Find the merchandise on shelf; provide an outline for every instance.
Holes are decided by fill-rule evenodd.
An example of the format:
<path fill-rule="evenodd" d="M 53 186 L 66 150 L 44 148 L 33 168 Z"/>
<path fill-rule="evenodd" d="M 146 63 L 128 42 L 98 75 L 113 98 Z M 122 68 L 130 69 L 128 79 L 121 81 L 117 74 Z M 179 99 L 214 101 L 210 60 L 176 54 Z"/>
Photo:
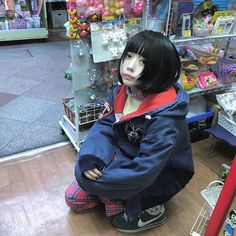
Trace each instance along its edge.
<path fill-rule="evenodd" d="M 179 46 L 179 52 L 182 59 L 182 74 L 180 82 L 185 89 L 192 91 L 198 87 L 203 91 L 205 90 L 212 89 L 222 86 L 229 85 L 236 82 L 236 65 L 234 61 L 229 59 L 224 58 L 225 51 L 221 49 L 221 43 L 216 43 L 212 44 L 200 45 L 195 45 Z"/>
<path fill-rule="evenodd" d="M 67 31 L 66 35 L 71 39 L 72 55 L 73 60 L 81 64 L 83 72 L 79 74 L 75 73 L 76 68 L 72 66 L 72 80 L 77 80 L 79 75 L 81 82 L 77 88 L 75 99 L 75 109 L 71 112 L 68 104 L 64 101 L 65 112 L 70 121 L 75 124 L 80 132 L 89 128 L 98 117 L 98 114 L 101 110 L 101 100 L 103 100 L 117 83 L 118 79 L 118 75 L 117 71 L 118 63 L 117 59 L 120 57 L 125 47 L 126 41 L 136 33 L 141 30 L 141 22 L 140 18 L 144 5 L 144 0 L 134 0 L 136 1 L 126 0 L 69 0 L 67 2 L 68 22 L 64 23 Z M 75 123 L 76 111 L 78 115 L 78 121 Z M 93 110 L 96 113 L 92 114 Z"/>
<path fill-rule="evenodd" d="M 129 0 L 80 0 L 74 1 L 76 0 L 68 0 L 67 3 L 68 12 L 69 20 L 65 25 L 67 31 L 67 35 L 69 38 L 76 39 L 90 37 L 91 23 L 97 22 L 101 22 L 119 19 L 126 19 L 131 17 L 138 17 L 141 15 L 144 5 L 144 0 L 137 0 L 133 1 Z"/>
<path fill-rule="evenodd" d="M 104 22 L 98 22 L 90 24 L 91 28 L 91 38 L 93 58 L 94 62 L 102 62 L 117 59 L 121 56 L 125 47 L 126 43 L 129 38 L 140 30 L 140 26 L 134 18 L 132 22 L 128 20 L 124 21 L 125 20 L 115 20 Z"/>
<path fill-rule="evenodd" d="M 197 76 L 198 76 L 198 80 L 197 83 L 198 87 L 203 88 L 201 89 L 206 89 L 217 86 L 219 82 L 218 81 L 216 77 L 213 72 L 208 71 L 206 72 L 198 73 Z"/>
<path fill-rule="evenodd" d="M 225 182 L 226 179 L 230 169 L 230 166 L 227 164 L 222 164 L 221 167 L 220 172 L 219 170 L 218 180 L 224 182 Z"/>
<path fill-rule="evenodd" d="M 219 235 L 222 235 L 234 236 L 234 234 L 236 226 L 236 209 L 231 208 L 227 216 L 225 223 L 223 225 L 222 232 L 223 233 Z M 233 204 L 234 206 L 232 207 L 235 207 L 235 203 Z"/>
<path fill-rule="evenodd" d="M 103 107 L 104 103 L 102 102 L 92 102 L 94 103 L 89 103 L 85 105 L 79 107 L 78 111 L 80 119 L 79 126 L 79 130 L 81 131 L 86 130 L 91 127 L 98 118 L 101 110 Z M 74 126 L 76 124 L 75 119 L 75 111 L 76 113 L 75 106 L 75 102 L 73 97 L 71 98 L 69 98 L 63 99 L 64 110 L 67 117 Z"/>
<path fill-rule="evenodd" d="M 233 92 L 230 92 L 222 94 L 217 94 L 216 97 L 217 100 L 219 105 L 220 105 L 222 109 L 228 118 L 235 122 L 236 122 L 236 91 L 231 91 Z"/>
<path fill-rule="evenodd" d="M 66 35 L 71 39 L 72 65 L 72 82 L 74 91 L 75 107 L 77 117 L 75 121 L 76 133 L 71 135 L 71 139 L 76 136 L 75 142 L 78 146 L 86 134 L 80 128 L 82 114 L 79 111 L 81 107 L 93 103 L 104 100 L 107 95 L 118 81 L 117 68 L 117 63 L 125 47 L 127 40 L 140 30 L 147 29 L 163 32 L 166 36 L 170 38 L 179 50 L 183 65 L 182 74 L 179 80 L 180 84 L 186 89 L 191 98 L 195 98 L 199 100 L 200 95 L 224 90 L 230 88 L 230 83 L 235 82 L 236 74 L 234 63 L 226 63 L 223 59 L 226 54 L 225 45 L 221 45 L 216 39 L 227 39 L 228 41 L 235 36 L 235 26 L 230 25 L 230 29 L 227 27 L 228 32 L 223 28 L 226 21 L 221 21 L 222 18 L 235 18 L 235 8 L 231 7 L 226 7 L 230 1 L 224 1 L 224 6 L 218 1 L 209 1 L 183 0 L 179 1 L 153 0 L 67 0 L 68 16 L 68 20 L 65 24 L 67 31 Z M 192 143 L 201 139 L 199 133 L 206 137 L 205 129 L 210 127 L 215 113 L 209 108 L 198 114 L 188 118 Z M 62 119 L 61 124 L 67 129 L 66 121 Z M 213 28 L 216 33 L 212 33 Z M 226 31 L 230 35 L 225 35 Z"/>
<path fill-rule="evenodd" d="M 5 0 L 4 2 L 0 1 L 0 33 L 2 29 L 3 30 L 27 29 L 45 27 L 41 19 L 41 12 L 42 8 L 43 0 L 39 0 L 39 2 L 35 1 L 37 0 L 31 1 L 19 0 L 15 1 L 11 0 Z"/>
<path fill-rule="evenodd" d="M 235 34 L 235 15 L 236 17 L 235 10 L 235 2 L 231 3 L 230 0 L 221 2 L 213 0 L 198 1 L 194 0 L 183 0 L 179 1 L 173 1 L 171 22 L 170 26 L 170 33 L 174 39 L 197 37 L 203 38 L 210 36 L 218 36 L 222 35 Z"/>
<path fill-rule="evenodd" d="M 197 77 L 195 76 L 190 75 L 186 75 L 186 72 L 183 70 L 181 74 L 181 83 L 182 87 L 186 90 L 190 90 L 196 86 L 197 82 Z"/>
<path fill-rule="evenodd" d="M 211 66 L 212 71 L 217 75 L 217 77 L 222 84 L 230 84 L 236 82 L 236 65 L 233 60 L 225 59 L 220 58 L 216 64 L 212 65 Z"/>

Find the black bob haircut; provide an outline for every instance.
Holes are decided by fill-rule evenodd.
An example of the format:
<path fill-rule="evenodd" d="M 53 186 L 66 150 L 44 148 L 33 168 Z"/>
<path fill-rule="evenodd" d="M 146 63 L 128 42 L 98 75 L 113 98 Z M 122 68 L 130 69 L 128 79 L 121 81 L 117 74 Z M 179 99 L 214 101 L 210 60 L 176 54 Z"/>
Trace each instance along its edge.
<path fill-rule="evenodd" d="M 122 61 L 126 56 L 128 52 L 136 53 L 142 56 L 145 60 L 145 66 L 141 76 L 138 80 L 142 82 L 136 87 L 140 90 L 145 94 L 148 94 L 162 92 L 166 90 L 176 83 L 179 78 L 181 71 L 181 64 L 178 52 L 175 47 L 169 39 L 165 36 L 159 32 L 155 32 L 150 30 L 146 30 L 138 33 L 133 36 L 128 42 L 120 59 L 118 69 L 118 73 L 119 81 L 123 84 L 120 72 L 120 65 Z"/>

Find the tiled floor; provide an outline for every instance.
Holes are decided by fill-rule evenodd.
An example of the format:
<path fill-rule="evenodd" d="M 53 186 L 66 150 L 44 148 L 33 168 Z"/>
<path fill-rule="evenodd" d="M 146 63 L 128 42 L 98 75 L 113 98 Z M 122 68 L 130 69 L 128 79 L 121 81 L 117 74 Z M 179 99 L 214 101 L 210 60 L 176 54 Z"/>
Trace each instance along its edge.
<path fill-rule="evenodd" d="M 17 97 L 17 95 L 10 94 L 8 93 L 0 93 L 0 107 L 4 106 L 5 104 L 9 103 L 9 102 Z"/>
<path fill-rule="evenodd" d="M 72 97 L 72 86 L 70 81 L 64 79 L 64 72 L 69 66 L 71 61 L 69 40 L 65 39 L 62 31 L 61 35 L 51 34 L 48 40 L 42 41 L 8 42 L 0 43 L 0 137 L 0 157 L 8 156 L 17 153 L 68 140 L 67 137 L 61 134 L 61 129 L 58 122 L 63 114 L 62 98 Z"/>

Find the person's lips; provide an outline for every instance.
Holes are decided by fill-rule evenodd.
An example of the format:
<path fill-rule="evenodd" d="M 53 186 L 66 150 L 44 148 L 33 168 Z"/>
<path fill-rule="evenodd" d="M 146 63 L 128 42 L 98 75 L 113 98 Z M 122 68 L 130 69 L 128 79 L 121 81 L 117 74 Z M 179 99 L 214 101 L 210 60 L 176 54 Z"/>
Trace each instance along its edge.
<path fill-rule="evenodd" d="M 127 74 L 122 74 L 122 77 L 127 80 L 133 80 L 133 77 Z"/>

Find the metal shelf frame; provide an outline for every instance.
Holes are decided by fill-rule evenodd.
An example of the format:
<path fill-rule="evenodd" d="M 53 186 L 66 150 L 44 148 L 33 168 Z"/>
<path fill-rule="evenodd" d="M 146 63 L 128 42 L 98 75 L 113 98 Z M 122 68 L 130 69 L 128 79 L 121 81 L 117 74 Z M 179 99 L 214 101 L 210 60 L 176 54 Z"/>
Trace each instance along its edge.
<path fill-rule="evenodd" d="M 228 85 L 220 85 L 216 87 L 213 87 L 208 89 L 204 89 L 204 90 L 199 88 L 195 88 L 188 92 L 188 93 L 190 97 L 194 97 L 203 95 L 207 94 L 214 93 L 222 91 L 231 89 L 232 85 L 230 84 L 226 84 Z"/>
<path fill-rule="evenodd" d="M 67 118 L 66 114 L 65 116 L 64 114 L 59 122 L 60 125 L 62 129 L 70 140 L 73 145 L 76 149 L 78 152 L 80 148 L 79 147 L 79 143 L 76 141 L 78 140 L 77 137 L 77 133 L 75 125 L 71 123 L 71 121 Z"/>

